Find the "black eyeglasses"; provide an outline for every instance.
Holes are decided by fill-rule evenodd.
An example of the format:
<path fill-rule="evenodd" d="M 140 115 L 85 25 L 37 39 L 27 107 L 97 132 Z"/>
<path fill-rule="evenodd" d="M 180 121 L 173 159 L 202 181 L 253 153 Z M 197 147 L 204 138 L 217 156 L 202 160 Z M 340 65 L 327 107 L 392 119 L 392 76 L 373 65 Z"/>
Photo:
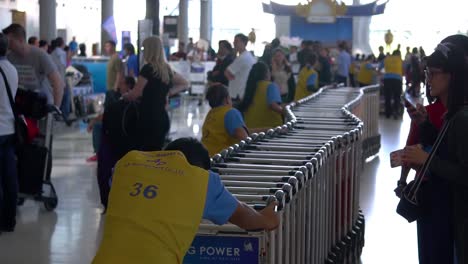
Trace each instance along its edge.
<path fill-rule="evenodd" d="M 445 73 L 441 70 L 436 70 L 427 68 L 424 70 L 425 76 L 426 81 L 432 80 L 433 77 L 438 74 L 443 73 Z"/>

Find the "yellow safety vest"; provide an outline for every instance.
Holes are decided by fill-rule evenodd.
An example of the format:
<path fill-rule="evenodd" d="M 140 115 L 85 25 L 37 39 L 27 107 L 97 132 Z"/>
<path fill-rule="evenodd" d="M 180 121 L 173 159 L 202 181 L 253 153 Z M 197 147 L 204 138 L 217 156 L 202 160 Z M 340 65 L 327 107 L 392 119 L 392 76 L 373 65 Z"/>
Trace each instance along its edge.
<path fill-rule="evenodd" d="M 384 65 L 385 73 L 388 74 L 396 74 L 400 76 L 404 75 L 403 74 L 403 63 L 400 57 L 399 56 L 395 56 L 391 55 L 393 56 L 387 56 L 384 61 Z"/>
<path fill-rule="evenodd" d="M 313 74 L 317 74 L 317 76 L 315 84 L 315 88 L 319 89 L 318 88 L 318 73 L 311 67 L 306 66 L 302 68 L 298 76 L 298 80 L 297 82 L 294 100 L 297 101 L 306 97 L 314 93 L 310 92 L 307 88 L 307 79 Z"/>
<path fill-rule="evenodd" d="M 272 110 L 268 104 L 267 99 L 267 90 L 271 82 L 267 81 L 258 81 L 257 88 L 252 103 L 244 114 L 245 122 L 248 128 L 271 128 L 283 125 L 283 120 L 282 115 Z"/>
<path fill-rule="evenodd" d="M 202 129 L 202 143 L 208 150 L 210 157 L 218 153 L 222 150 L 234 144 L 239 142 L 239 140 L 229 135 L 225 127 L 225 115 L 233 108 L 230 106 L 220 106 L 210 110 L 205 119 Z"/>
<path fill-rule="evenodd" d="M 101 245 L 93 262 L 95 264 L 121 264 L 136 263 L 141 264 L 152 263 L 176 264 L 181 263 L 196 234 L 200 222 L 202 218 L 205 202 L 208 182 L 209 172 L 200 168 L 190 165 L 182 153 L 177 151 L 141 152 L 132 150 L 117 163 L 114 174 Z"/>
<path fill-rule="evenodd" d="M 357 79 L 359 83 L 366 84 L 370 84 L 372 83 L 373 73 L 372 69 L 368 69 L 366 65 L 370 62 L 364 62 L 361 67 L 359 71 Z"/>

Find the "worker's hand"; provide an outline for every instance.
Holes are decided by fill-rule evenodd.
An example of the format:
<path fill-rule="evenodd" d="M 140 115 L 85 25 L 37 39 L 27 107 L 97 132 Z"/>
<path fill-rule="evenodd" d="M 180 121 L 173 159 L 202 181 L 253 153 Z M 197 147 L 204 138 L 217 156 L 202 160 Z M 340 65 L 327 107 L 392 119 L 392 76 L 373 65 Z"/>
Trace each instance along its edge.
<path fill-rule="evenodd" d="M 418 103 L 415 108 L 412 104 L 408 103 L 410 102 L 405 101 L 405 106 L 410 117 L 416 124 L 420 124 L 424 122 L 427 118 L 427 112 L 424 106 L 423 105 Z"/>
<path fill-rule="evenodd" d="M 280 220 L 279 216 L 275 209 L 278 204 L 276 201 L 271 203 L 268 206 L 259 212 L 261 214 L 263 218 L 264 228 L 265 229 L 269 231 L 276 229 L 279 226 Z"/>

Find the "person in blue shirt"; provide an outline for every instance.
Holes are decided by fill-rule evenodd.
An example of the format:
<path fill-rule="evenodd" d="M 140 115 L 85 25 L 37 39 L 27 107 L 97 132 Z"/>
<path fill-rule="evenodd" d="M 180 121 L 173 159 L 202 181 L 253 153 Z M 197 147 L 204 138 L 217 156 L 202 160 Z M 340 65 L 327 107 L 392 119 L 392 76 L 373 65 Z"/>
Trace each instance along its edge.
<path fill-rule="evenodd" d="M 73 35 L 72 40 L 69 44 L 70 51 L 71 51 L 73 55 L 76 55 L 78 50 L 78 43 L 76 41 L 76 37 L 74 36 Z"/>
<path fill-rule="evenodd" d="M 335 81 L 339 83 L 344 83 L 346 86 L 347 82 L 347 78 L 349 75 L 349 70 L 351 63 L 351 55 L 347 52 L 346 48 L 346 44 L 345 42 L 341 42 L 338 46 L 340 52 L 337 59 L 337 72 L 335 77 Z"/>
<path fill-rule="evenodd" d="M 130 43 L 128 43 L 124 45 L 124 54 L 126 67 L 125 76 L 134 77 L 134 78 L 138 77 L 139 73 L 139 67 L 138 58 L 135 54 L 135 50 L 134 46 Z"/>
<path fill-rule="evenodd" d="M 255 230 L 259 229 L 272 230 L 277 228 L 279 224 L 279 217 L 275 210 L 276 203 L 272 203 L 263 210 L 257 211 L 245 204 L 237 200 L 224 186 L 218 174 L 209 170 L 209 176 L 207 192 L 203 214 L 203 219 L 207 219 L 216 224 L 220 225 L 229 222 L 247 230 Z M 183 153 L 187 160 L 191 165 L 199 167 L 208 171 L 211 166 L 210 158 L 206 149 L 197 139 L 191 138 L 180 138 L 166 145 L 165 150 L 179 151 Z"/>

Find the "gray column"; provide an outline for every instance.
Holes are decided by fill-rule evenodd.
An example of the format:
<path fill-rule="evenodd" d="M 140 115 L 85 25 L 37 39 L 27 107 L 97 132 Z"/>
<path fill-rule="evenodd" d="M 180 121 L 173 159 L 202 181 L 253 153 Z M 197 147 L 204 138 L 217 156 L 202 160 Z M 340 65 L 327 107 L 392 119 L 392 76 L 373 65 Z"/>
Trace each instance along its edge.
<path fill-rule="evenodd" d="M 50 41 L 57 37 L 56 20 L 56 0 L 39 0 L 39 8 L 40 30 L 40 39 L 44 39 Z"/>
<path fill-rule="evenodd" d="M 160 35 L 160 21 L 159 17 L 160 5 L 160 1 L 158 0 L 146 0 L 146 19 L 151 20 L 153 23 L 153 35 Z"/>
<path fill-rule="evenodd" d="M 181 41 L 187 44 L 188 42 L 188 0 L 180 0 L 179 3 L 179 9 L 178 30 L 178 37 L 179 41 Z"/>
<path fill-rule="evenodd" d="M 200 0 L 201 2 L 201 9 L 200 15 L 201 13 L 200 20 L 200 38 L 207 40 L 210 42 L 212 41 L 211 37 L 212 33 L 212 0 Z"/>
<path fill-rule="evenodd" d="M 104 51 L 104 45 L 106 41 L 111 40 L 112 40 L 112 37 L 104 30 L 103 25 L 106 20 L 113 15 L 114 1 L 112 0 L 101 0 L 101 53 L 105 52 Z"/>

